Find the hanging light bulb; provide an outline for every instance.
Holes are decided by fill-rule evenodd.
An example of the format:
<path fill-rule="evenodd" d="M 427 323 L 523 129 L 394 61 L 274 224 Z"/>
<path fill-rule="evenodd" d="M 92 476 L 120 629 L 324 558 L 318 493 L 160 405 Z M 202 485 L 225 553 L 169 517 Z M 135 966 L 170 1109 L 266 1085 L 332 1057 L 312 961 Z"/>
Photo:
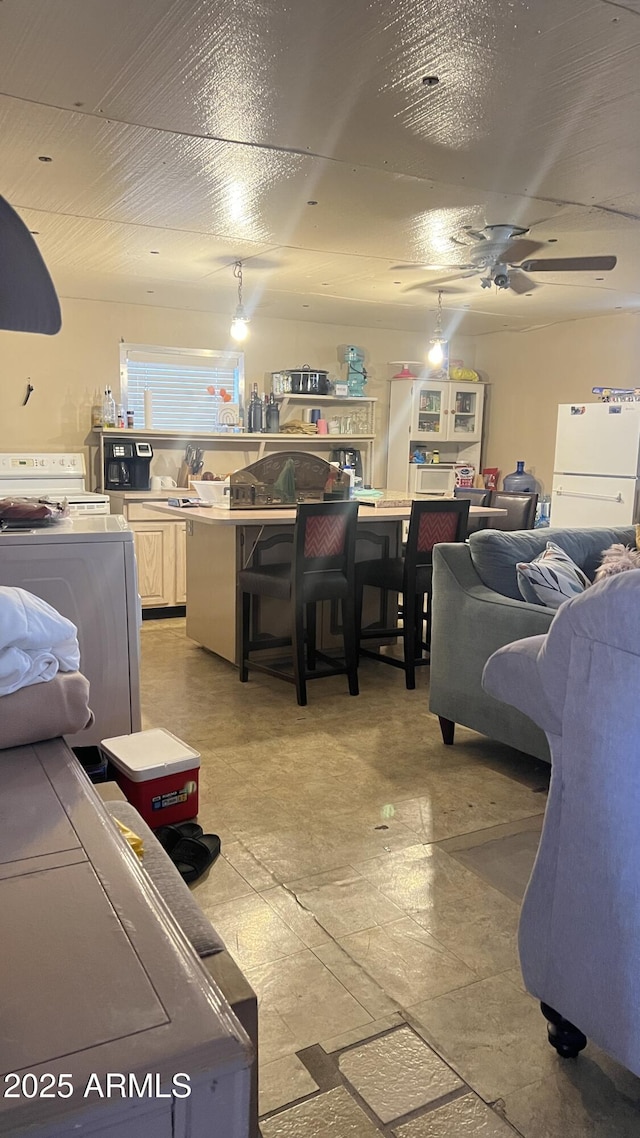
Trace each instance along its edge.
<path fill-rule="evenodd" d="M 438 367 L 443 363 L 444 355 L 441 342 L 437 340 L 433 342 L 433 343 L 427 355 L 428 361 L 433 367 Z"/>
<path fill-rule="evenodd" d="M 242 342 L 247 338 L 249 329 L 248 328 L 249 319 L 246 315 L 242 301 L 243 278 L 242 265 L 241 260 L 234 263 L 233 273 L 238 282 L 238 302 L 230 328 L 230 334 L 233 339 L 238 342 Z"/>
<path fill-rule="evenodd" d="M 427 359 L 430 365 L 435 368 L 440 368 L 444 362 L 445 356 L 445 348 L 448 342 L 443 338 L 442 325 L 442 290 L 438 290 L 438 305 L 434 335 L 430 341 L 430 347 L 427 355 Z"/>

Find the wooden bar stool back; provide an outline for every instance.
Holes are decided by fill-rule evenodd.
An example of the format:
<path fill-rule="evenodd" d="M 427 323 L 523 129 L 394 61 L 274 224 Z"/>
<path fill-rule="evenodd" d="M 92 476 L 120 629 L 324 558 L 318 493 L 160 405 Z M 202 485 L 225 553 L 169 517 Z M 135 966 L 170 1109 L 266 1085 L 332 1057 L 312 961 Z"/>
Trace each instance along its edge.
<path fill-rule="evenodd" d="M 293 542 L 293 556 L 290 562 L 260 565 L 240 571 L 237 579 L 241 598 L 241 624 L 240 680 L 247 683 L 249 668 L 258 670 L 295 684 L 298 704 L 303 706 L 307 704 L 306 680 L 330 675 L 347 674 L 350 695 L 358 695 L 356 614 L 355 607 L 355 550 L 358 502 L 343 501 L 303 504 L 298 507 Z M 290 603 L 292 629 L 291 638 L 251 637 L 253 599 L 262 596 L 275 598 Z M 326 600 L 341 601 L 344 663 L 316 649 L 316 604 Z M 292 647 L 292 669 L 260 662 L 250 656 L 255 650 Z M 279 535 L 273 541 L 287 542 L 287 535 Z M 326 666 L 318 670 L 318 660 Z"/>
<path fill-rule="evenodd" d="M 407 689 L 415 689 L 415 667 L 430 663 L 424 652 L 429 651 L 430 643 L 433 547 L 438 543 L 465 541 L 470 503 L 465 499 L 413 501 L 404 557 L 373 560 L 356 563 L 356 576 L 358 595 L 359 633 L 359 654 L 404 669 Z M 402 594 L 402 630 L 395 626 L 384 629 L 374 624 L 362 629 L 361 622 L 363 591 L 366 585 Z M 362 640 L 391 638 L 402 634 L 404 652 L 402 658 L 362 647 Z M 423 631 L 426 620 L 426 636 L 423 640 Z"/>

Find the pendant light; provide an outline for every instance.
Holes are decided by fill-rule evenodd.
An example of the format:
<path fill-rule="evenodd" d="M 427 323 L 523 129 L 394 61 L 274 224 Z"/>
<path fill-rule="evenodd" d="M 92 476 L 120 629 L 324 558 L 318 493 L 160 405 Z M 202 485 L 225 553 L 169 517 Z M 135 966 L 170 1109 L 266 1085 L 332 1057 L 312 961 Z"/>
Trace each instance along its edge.
<path fill-rule="evenodd" d="M 238 342 L 242 342 L 247 338 L 249 318 L 246 316 L 242 301 L 243 280 L 242 261 L 239 260 L 234 263 L 233 272 L 234 277 L 238 282 L 238 301 L 233 319 L 230 328 L 230 334 L 233 339 Z"/>
<path fill-rule="evenodd" d="M 445 348 L 447 343 L 443 336 L 442 327 L 442 290 L 438 290 L 438 305 L 434 335 L 430 341 L 430 347 L 427 355 L 427 359 L 430 365 L 435 368 L 439 368 L 443 364 L 445 356 Z"/>

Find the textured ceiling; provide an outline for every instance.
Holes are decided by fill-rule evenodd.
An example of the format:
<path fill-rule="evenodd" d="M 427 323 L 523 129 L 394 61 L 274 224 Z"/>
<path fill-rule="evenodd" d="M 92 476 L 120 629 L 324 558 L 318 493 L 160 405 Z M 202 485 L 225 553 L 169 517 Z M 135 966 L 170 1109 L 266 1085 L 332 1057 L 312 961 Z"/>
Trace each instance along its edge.
<path fill-rule="evenodd" d="M 481 289 L 478 277 L 445 285 L 444 306 L 454 324 L 471 333 L 526 327 L 588 314 L 640 308 L 640 68 L 640 4 L 587 0 L 321 0 L 30 0 L 0 2 L 0 133 L 4 146 L 0 190 L 33 228 L 61 295 L 229 311 L 235 302 L 232 262 L 244 258 L 247 302 L 267 315 L 413 330 L 424 326 L 436 292 L 405 287 L 447 275 L 435 270 L 392 271 L 395 262 L 458 264 L 469 257 L 451 238 L 464 236 L 464 227 L 507 222 L 530 227 L 533 239 L 552 243 L 540 256 L 618 255 L 618 266 L 611 273 L 544 274 L 531 296 Z M 437 86 L 424 86 L 424 76 L 438 76 Z"/>

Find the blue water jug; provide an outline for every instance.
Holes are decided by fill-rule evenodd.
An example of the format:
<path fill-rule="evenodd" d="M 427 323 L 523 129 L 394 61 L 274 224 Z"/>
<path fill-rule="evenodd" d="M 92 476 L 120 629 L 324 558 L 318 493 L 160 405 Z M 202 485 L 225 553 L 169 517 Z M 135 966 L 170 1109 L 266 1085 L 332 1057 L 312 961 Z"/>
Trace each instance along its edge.
<path fill-rule="evenodd" d="M 517 461 L 517 470 L 505 476 L 503 480 L 503 489 L 509 492 L 534 493 L 536 489 L 535 479 L 532 474 L 525 472 L 525 465 L 524 461 Z"/>

